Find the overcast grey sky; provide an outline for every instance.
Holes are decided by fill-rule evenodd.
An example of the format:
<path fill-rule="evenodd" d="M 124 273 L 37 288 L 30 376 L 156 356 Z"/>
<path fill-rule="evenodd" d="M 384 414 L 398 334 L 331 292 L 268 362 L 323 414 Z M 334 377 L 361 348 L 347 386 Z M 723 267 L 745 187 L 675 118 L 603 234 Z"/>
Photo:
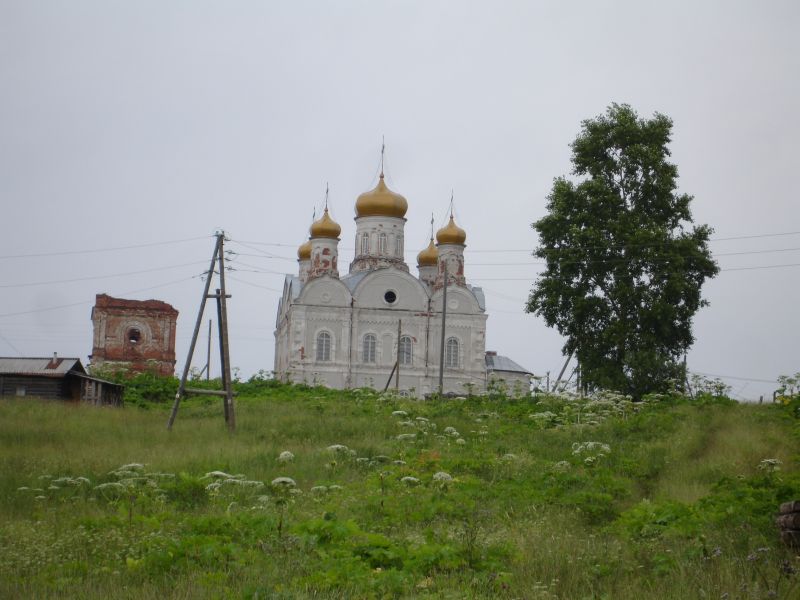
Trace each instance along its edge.
<path fill-rule="evenodd" d="M 197 276 L 208 266 L 214 230 L 224 228 L 237 255 L 229 283 L 232 361 L 245 376 L 273 366 L 274 324 L 282 273 L 296 272 L 296 247 L 305 240 L 313 209 L 321 207 L 328 182 L 332 215 L 343 227 L 340 266 L 352 258 L 355 198 L 375 185 L 382 135 L 385 139 L 388 185 L 407 197 L 406 258 L 415 273 L 415 256 L 427 243 L 431 211 L 442 225 L 453 189 L 457 221 L 468 232 L 466 277 L 487 291 L 487 345 L 541 375 L 561 367 L 561 338 L 522 308 L 539 269 L 530 255 L 538 240 L 529 225 L 542 216 L 553 178 L 571 172 L 569 147 L 583 120 L 601 114 L 611 102 L 629 103 L 644 117 L 660 111 L 674 119 L 672 156 L 680 171 L 680 191 L 694 195 L 694 219 L 715 228 L 713 250 L 723 271 L 703 291 L 711 306 L 698 313 L 689 365 L 694 371 L 723 375 L 741 398 L 771 393 L 776 376 L 798 372 L 800 216 L 797 187 L 800 127 L 800 2 L 472 2 L 402 1 L 390 2 L 0 1 L 0 197 L 3 225 L 0 240 L 0 355 L 46 356 L 54 351 L 84 359 L 91 351 L 90 311 L 96 293 L 170 302 L 178 309 L 178 365 L 183 365 L 203 285 Z M 111 248 L 155 243 L 159 245 L 123 250 Z"/>

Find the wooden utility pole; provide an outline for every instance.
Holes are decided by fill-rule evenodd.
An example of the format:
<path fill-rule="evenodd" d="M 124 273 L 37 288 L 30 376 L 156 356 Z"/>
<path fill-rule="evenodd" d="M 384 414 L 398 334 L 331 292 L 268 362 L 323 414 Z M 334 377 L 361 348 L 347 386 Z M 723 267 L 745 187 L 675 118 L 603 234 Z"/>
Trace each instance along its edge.
<path fill-rule="evenodd" d="M 217 239 L 207 275 L 202 298 L 187 358 L 166 429 L 171 430 L 175 420 L 181 399 L 188 393 L 203 395 L 224 396 L 224 410 L 226 423 L 230 431 L 235 431 L 232 383 L 230 373 L 229 347 L 228 343 L 226 299 L 231 297 L 225 293 L 224 232 L 219 232 L 215 235 Z M 197 342 L 206 302 L 210 298 L 217 299 L 217 305 L 223 390 L 193 389 L 186 387 L 192 359 Z M 220 287 L 215 294 L 209 294 L 210 285 L 215 271 L 215 263 L 219 264 Z M 206 365 L 210 364 L 210 334 L 209 337 L 209 361 Z"/>
<path fill-rule="evenodd" d="M 225 399 L 225 417 L 229 430 L 235 431 L 235 417 L 234 410 L 230 360 L 229 355 L 229 346 L 226 302 L 227 298 L 225 282 L 224 251 L 223 246 L 224 234 L 220 239 L 218 258 L 219 266 L 220 289 L 217 294 L 219 319 L 221 356 L 223 377 L 223 388 L 226 392 Z"/>
<path fill-rule="evenodd" d="M 554 384 L 552 391 L 556 392 L 559 384 L 573 355 L 572 351 L 567 358 Z"/>
<path fill-rule="evenodd" d="M 206 373 L 206 380 L 209 381 L 210 379 L 210 364 L 211 342 L 212 325 L 212 321 L 213 320 L 209 319 L 208 328 L 207 352 Z"/>
<path fill-rule="evenodd" d="M 440 360 L 439 385 L 439 395 L 443 396 L 443 377 L 444 369 L 445 347 L 445 328 L 446 320 L 447 298 L 448 273 L 447 268 L 447 262 L 444 260 L 443 283 L 443 295 L 442 312 L 441 335 Z"/>
<path fill-rule="evenodd" d="M 402 320 L 398 320 L 397 346 L 397 359 L 395 375 L 395 388 L 398 393 L 399 391 L 399 386 L 400 368 L 401 360 L 400 356 L 401 342 L 401 334 Z"/>

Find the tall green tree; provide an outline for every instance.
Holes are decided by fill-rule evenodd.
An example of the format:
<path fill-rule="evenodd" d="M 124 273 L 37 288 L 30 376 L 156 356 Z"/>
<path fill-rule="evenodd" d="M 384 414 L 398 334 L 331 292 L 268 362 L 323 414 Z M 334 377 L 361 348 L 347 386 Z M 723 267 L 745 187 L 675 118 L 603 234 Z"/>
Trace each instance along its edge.
<path fill-rule="evenodd" d="M 639 398 L 642 394 L 666 389 L 672 379 L 683 380 L 682 356 L 693 343 L 692 319 L 699 308 L 709 303 L 700 296 L 703 282 L 719 272 L 707 245 L 712 229 L 706 225 L 693 226 L 690 195 L 677 193 L 677 167 L 669 162 L 672 120 L 657 112 L 652 119 L 641 119 L 629 105 L 612 104 L 603 115 L 582 122 L 582 131 L 571 145 L 574 181 L 562 177 L 555 179 L 547 204 L 548 214 L 533 224 L 541 242 L 534 254 L 546 261 L 546 268 L 535 283 L 525 309 L 543 317 L 548 326 L 555 327 L 566 339 L 564 354 L 576 353 L 586 385 L 622 391 Z"/>

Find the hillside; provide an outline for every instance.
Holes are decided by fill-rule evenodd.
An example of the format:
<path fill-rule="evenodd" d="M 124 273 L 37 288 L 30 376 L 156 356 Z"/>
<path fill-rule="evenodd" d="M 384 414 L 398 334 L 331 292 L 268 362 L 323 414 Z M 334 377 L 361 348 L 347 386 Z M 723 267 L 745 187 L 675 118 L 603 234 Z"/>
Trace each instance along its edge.
<path fill-rule="evenodd" d="M 226 433 L 218 402 L 204 399 L 183 403 L 173 432 L 165 431 L 169 405 L 146 402 L 117 411 L 27 400 L 0 404 L 0 597 L 163 598 L 431 597 L 436 598 L 789 598 L 798 593 L 798 557 L 780 545 L 774 519 L 779 503 L 800 498 L 796 405 L 738 405 L 724 398 L 657 397 L 635 404 L 612 394 L 581 400 L 542 395 L 536 399 L 478 398 L 417 402 L 361 391 L 344 392 L 264 383 L 240 389 L 236 434 Z"/>

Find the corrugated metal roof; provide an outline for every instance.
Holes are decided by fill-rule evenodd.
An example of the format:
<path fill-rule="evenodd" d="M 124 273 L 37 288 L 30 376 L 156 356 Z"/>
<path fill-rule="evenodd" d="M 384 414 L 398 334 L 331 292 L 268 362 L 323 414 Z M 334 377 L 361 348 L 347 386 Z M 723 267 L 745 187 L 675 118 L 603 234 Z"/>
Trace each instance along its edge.
<path fill-rule="evenodd" d="M 491 371 L 497 371 L 516 372 L 528 374 L 532 374 L 532 373 L 509 358 L 505 356 L 498 355 L 486 354 L 485 358 L 487 369 Z"/>
<path fill-rule="evenodd" d="M 295 300 L 299 295 L 302 289 L 303 285 L 298 276 L 289 274 L 287 274 L 286 279 L 287 285 L 291 285 L 291 296 L 290 300 Z"/>
<path fill-rule="evenodd" d="M 85 371 L 78 358 L 63 358 L 59 357 L 54 360 L 53 357 L 41 358 L 0 357 L 0 374 L 11 375 L 32 375 L 52 377 L 64 377 L 70 370 L 75 370 L 81 373 Z"/>
<path fill-rule="evenodd" d="M 468 284 L 467 288 L 471 290 L 478 303 L 481 310 L 485 312 L 486 308 L 486 304 L 485 297 L 484 293 L 481 287 L 473 286 Z"/>
<path fill-rule="evenodd" d="M 364 271 L 362 272 L 352 273 L 340 278 L 341 282 L 345 284 L 350 291 L 352 293 L 363 278 L 371 272 L 369 271 Z"/>

